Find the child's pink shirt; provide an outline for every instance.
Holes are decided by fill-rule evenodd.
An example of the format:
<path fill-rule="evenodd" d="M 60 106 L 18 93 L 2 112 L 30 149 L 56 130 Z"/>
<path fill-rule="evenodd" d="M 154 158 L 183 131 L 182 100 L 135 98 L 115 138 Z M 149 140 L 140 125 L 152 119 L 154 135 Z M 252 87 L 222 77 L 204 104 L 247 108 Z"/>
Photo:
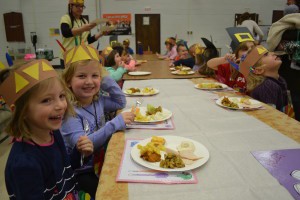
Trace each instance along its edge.
<path fill-rule="evenodd" d="M 176 51 L 177 47 L 176 45 L 172 47 L 171 51 L 168 52 L 166 56 L 167 57 L 172 60 L 174 60 L 177 55 L 177 49 Z"/>
<path fill-rule="evenodd" d="M 124 64 L 124 68 L 128 70 L 129 71 L 135 71 L 137 69 L 135 65 L 136 64 L 135 60 L 131 59 L 129 63 L 128 64 Z"/>

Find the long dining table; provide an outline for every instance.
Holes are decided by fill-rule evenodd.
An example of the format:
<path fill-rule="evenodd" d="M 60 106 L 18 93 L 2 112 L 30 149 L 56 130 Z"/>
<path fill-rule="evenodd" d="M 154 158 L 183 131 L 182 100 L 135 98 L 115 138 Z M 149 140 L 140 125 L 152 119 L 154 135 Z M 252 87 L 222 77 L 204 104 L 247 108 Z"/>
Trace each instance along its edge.
<path fill-rule="evenodd" d="M 171 130 L 127 129 L 113 134 L 108 146 L 96 196 L 96 199 L 119 199 L 123 200 L 156 199 L 190 200 L 199 199 L 211 200 L 228 199 L 239 199 L 248 200 L 257 199 L 288 200 L 293 198 L 290 194 L 252 155 L 251 151 L 264 151 L 286 149 L 300 149 L 300 123 L 264 103 L 264 109 L 245 111 L 225 109 L 216 104 L 216 96 L 239 96 L 233 91 L 211 91 L 199 90 L 194 87 L 196 83 L 211 81 L 207 79 L 199 78 L 197 79 L 167 79 L 131 80 L 125 81 L 123 88 L 137 87 L 141 88 L 150 86 L 159 89 L 159 94 L 151 96 L 144 96 L 142 106 L 149 104 L 166 108 L 172 112 L 175 129 Z M 193 170 L 198 180 L 198 184 L 160 184 L 138 183 L 116 182 L 124 148 L 127 139 L 142 139 L 154 136 L 164 136 L 168 135 L 185 137 L 201 143 L 208 149 L 210 156 L 207 163 Z M 131 108 L 139 97 L 127 96 L 127 109 Z"/>
<path fill-rule="evenodd" d="M 205 76 L 196 72 L 194 74 L 186 75 L 178 75 L 172 74 L 169 65 L 171 61 L 165 60 L 161 60 L 154 54 L 150 54 L 152 55 L 136 55 L 135 58 L 138 61 L 143 62 L 138 66 L 137 67 L 137 71 L 140 72 L 149 72 L 152 74 L 146 75 L 140 75 L 136 76 L 132 75 L 129 73 L 123 75 L 123 80 L 137 80 L 158 79 L 185 79 L 196 78 L 205 77 Z"/>

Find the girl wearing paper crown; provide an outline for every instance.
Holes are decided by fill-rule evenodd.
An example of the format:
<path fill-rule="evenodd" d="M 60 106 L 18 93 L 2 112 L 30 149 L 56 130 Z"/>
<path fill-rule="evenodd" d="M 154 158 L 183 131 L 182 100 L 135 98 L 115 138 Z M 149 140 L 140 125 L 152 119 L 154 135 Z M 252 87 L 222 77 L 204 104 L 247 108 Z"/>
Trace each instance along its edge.
<path fill-rule="evenodd" d="M 17 67 L 4 70 L 0 72 L 0 93 L 12 111 L 12 118 L 7 128 L 6 132 L 13 137 L 13 144 L 7 162 L 5 170 L 5 179 L 7 191 L 10 199 L 68 199 L 75 200 L 77 195 L 76 189 L 77 185 L 72 168 L 77 168 L 80 164 L 80 153 L 86 157 L 92 154 L 93 150 L 93 145 L 87 136 L 80 137 L 70 152 L 70 160 L 66 150 L 63 139 L 59 130 L 61 126 L 63 118 L 72 112 L 72 108 L 66 96 L 66 88 L 62 80 L 59 79 L 57 74 L 50 64 L 47 60 L 37 60 Z"/>
<path fill-rule="evenodd" d="M 91 139 L 94 145 L 94 160 L 76 170 L 78 182 L 82 189 L 87 192 L 94 198 L 98 183 L 98 176 L 101 170 L 103 161 L 104 160 L 105 146 L 112 134 L 119 130 L 122 130 L 126 128 L 125 124 L 130 124 L 135 117 L 133 113 L 129 112 L 125 112 L 118 115 L 110 121 L 106 122 L 104 112 L 109 112 L 118 110 L 124 108 L 126 104 L 126 99 L 121 89 L 113 79 L 106 75 L 107 73 L 99 62 L 98 52 L 95 48 L 82 44 L 82 45 L 72 48 L 63 55 L 66 63 L 62 76 L 71 93 L 72 101 L 75 107 L 76 115 L 64 121 L 61 129 L 66 145 L 68 153 L 74 147 L 81 136 L 86 135 Z"/>
<path fill-rule="evenodd" d="M 177 55 L 177 52 L 176 47 L 177 49 L 176 43 L 174 44 L 173 40 L 170 38 L 168 38 L 165 42 L 167 52 L 166 55 L 163 56 L 157 53 L 156 55 L 157 55 L 159 59 L 172 60 L 174 60 Z"/>
<path fill-rule="evenodd" d="M 231 27 L 226 29 L 230 36 L 232 40 L 231 44 L 231 48 L 234 53 L 233 54 L 229 53 L 222 57 L 214 58 L 208 61 L 207 65 L 216 71 L 216 79 L 220 82 L 225 84 L 231 87 L 239 92 L 244 93 L 246 92 L 246 80 L 244 76 L 238 70 L 236 66 L 239 65 L 235 63 L 239 63 L 243 55 L 247 53 L 255 45 L 254 40 L 248 29 L 244 27 Z"/>
<path fill-rule="evenodd" d="M 82 15 L 84 8 L 85 10 L 84 0 L 69 0 L 68 7 L 68 14 L 65 15 L 61 17 L 60 24 L 61 31 L 62 35 L 62 46 L 67 50 L 68 50 L 82 43 L 83 42 L 87 44 L 90 44 L 96 41 L 102 36 L 105 35 L 101 32 L 99 32 L 92 36 L 90 31 L 95 27 L 96 27 L 97 23 L 95 22 L 89 23 Z M 62 49 L 61 54 L 61 66 L 63 69 L 64 65 L 63 56 L 64 51 Z"/>
<path fill-rule="evenodd" d="M 262 46 L 255 46 L 247 55 L 244 61 L 240 63 L 239 69 L 242 74 L 246 77 L 247 81 L 247 89 L 250 94 L 250 96 L 256 99 L 272 106 L 278 110 L 285 112 L 288 104 L 287 87 L 285 80 L 279 75 L 278 71 L 282 62 L 280 58 L 276 56 L 273 52 L 268 52 L 268 50 Z"/>

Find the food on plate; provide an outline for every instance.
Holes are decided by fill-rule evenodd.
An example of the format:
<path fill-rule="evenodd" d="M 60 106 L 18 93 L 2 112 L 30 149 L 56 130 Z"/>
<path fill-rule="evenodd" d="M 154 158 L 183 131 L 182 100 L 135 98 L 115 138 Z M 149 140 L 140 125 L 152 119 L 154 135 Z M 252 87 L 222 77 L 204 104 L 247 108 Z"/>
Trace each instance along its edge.
<path fill-rule="evenodd" d="M 146 115 L 154 115 L 158 112 L 162 112 L 162 107 L 161 106 L 155 107 L 153 105 L 149 104 L 147 104 L 147 108 Z"/>
<path fill-rule="evenodd" d="M 192 161 L 197 160 L 202 158 L 202 157 L 195 155 L 193 151 L 187 150 L 182 150 L 184 151 L 179 151 L 179 154 L 181 158 L 184 158 L 190 160 L 194 160 Z"/>
<path fill-rule="evenodd" d="M 152 143 L 164 145 L 165 143 L 166 142 L 164 138 L 156 136 L 153 136 L 151 140 Z"/>
<path fill-rule="evenodd" d="M 140 93 L 141 92 L 139 88 L 130 88 L 125 91 L 129 94 Z"/>
<path fill-rule="evenodd" d="M 240 104 L 241 103 L 248 105 L 251 105 L 250 99 L 248 98 L 241 98 L 240 100 Z"/>
<path fill-rule="evenodd" d="M 239 108 L 238 104 L 233 102 L 228 99 L 228 97 L 224 97 L 221 102 L 221 104 L 227 107 L 234 108 Z"/>
<path fill-rule="evenodd" d="M 184 71 L 189 71 L 192 69 L 190 67 L 182 66 L 175 66 L 176 71 L 177 70 Z"/>
<path fill-rule="evenodd" d="M 182 71 L 181 70 L 177 71 L 177 74 L 184 75 L 188 74 L 190 72 L 186 71 Z"/>
<path fill-rule="evenodd" d="M 149 104 L 148 103 L 147 108 L 144 112 L 146 113 L 141 112 L 141 110 L 139 109 L 133 109 L 133 111 L 135 114 L 136 115 L 134 120 L 139 122 L 143 122 L 160 121 L 166 119 L 168 118 L 165 118 L 170 116 L 170 112 L 163 112 L 163 110 L 161 106 L 157 107 L 157 108 Z"/>
<path fill-rule="evenodd" d="M 182 161 L 183 161 L 185 165 L 192 165 L 195 161 L 196 160 L 191 160 L 183 158 L 182 157 Z"/>
<path fill-rule="evenodd" d="M 164 155 L 164 160 L 161 160 L 160 163 L 160 167 L 165 168 L 170 168 L 172 169 L 177 168 L 181 168 L 185 167 L 185 165 L 182 160 L 178 155 L 172 153 L 168 153 Z"/>
<path fill-rule="evenodd" d="M 150 87 L 146 87 L 142 89 L 142 93 L 147 94 L 154 94 L 155 93 L 155 89 Z"/>
<path fill-rule="evenodd" d="M 179 152 L 170 148 L 166 147 L 165 148 L 165 152 L 168 153 L 172 153 L 176 155 L 179 155 Z"/>
<path fill-rule="evenodd" d="M 140 149 L 140 157 L 145 160 L 149 162 L 159 162 L 161 160 L 161 156 L 160 152 L 165 150 L 165 147 L 161 144 L 150 142 L 145 145 L 147 146 L 138 145 L 137 148 Z"/>
<path fill-rule="evenodd" d="M 218 89 L 223 88 L 222 85 L 221 85 L 217 83 L 201 83 L 197 85 L 198 88 L 203 89 Z"/>
<path fill-rule="evenodd" d="M 177 150 L 179 151 L 183 151 L 187 150 L 185 151 L 190 151 L 194 152 L 195 148 L 194 144 L 192 142 L 188 141 L 182 141 L 180 145 L 178 147 L 177 145 Z"/>
<path fill-rule="evenodd" d="M 151 87 L 139 88 L 135 88 L 133 87 L 125 90 L 125 93 L 130 94 L 145 94 L 143 95 L 148 94 L 155 94 L 156 92 L 157 91 L 153 88 Z"/>

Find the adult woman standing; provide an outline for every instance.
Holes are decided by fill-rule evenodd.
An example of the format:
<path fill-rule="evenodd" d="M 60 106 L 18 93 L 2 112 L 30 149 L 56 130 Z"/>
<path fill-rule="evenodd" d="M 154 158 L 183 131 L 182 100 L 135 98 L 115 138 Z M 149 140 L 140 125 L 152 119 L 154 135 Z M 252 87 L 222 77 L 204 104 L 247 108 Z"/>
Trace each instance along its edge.
<path fill-rule="evenodd" d="M 258 42 L 259 44 L 262 40 L 264 36 L 264 34 L 263 32 L 255 21 L 251 20 L 251 18 L 250 13 L 246 12 L 241 15 L 239 20 L 237 24 L 238 27 L 247 27 L 253 36 L 254 38 L 256 34 L 258 37 Z"/>
<path fill-rule="evenodd" d="M 92 36 L 90 30 L 96 26 L 98 24 L 94 23 L 90 23 L 85 19 L 84 19 L 82 15 L 84 8 L 85 10 L 84 0 L 69 0 L 68 7 L 68 14 L 62 16 L 60 23 L 62 36 L 62 44 L 65 49 L 68 50 L 72 48 L 77 45 L 81 44 L 83 42 L 87 44 L 90 44 L 98 40 L 103 34 L 100 32 Z M 62 50 L 60 58 L 61 58 L 61 67 L 64 68 L 63 54 L 63 50 Z"/>

